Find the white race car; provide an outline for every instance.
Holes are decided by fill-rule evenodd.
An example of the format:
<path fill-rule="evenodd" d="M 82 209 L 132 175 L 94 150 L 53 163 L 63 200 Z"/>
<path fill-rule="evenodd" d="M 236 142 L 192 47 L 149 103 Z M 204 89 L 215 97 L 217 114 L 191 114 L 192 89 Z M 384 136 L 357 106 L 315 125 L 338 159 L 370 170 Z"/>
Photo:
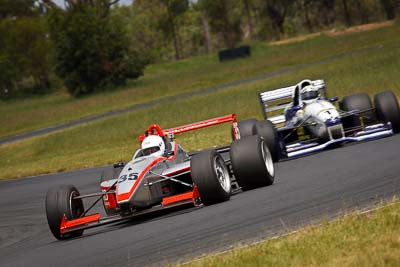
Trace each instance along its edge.
<path fill-rule="evenodd" d="M 344 97 L 336 107 L 337 97 L 328 99 L 324 80 L 304 80 L 295 85 L 259 93 L 259 98 L 265 120 L 248 119 L 238 123 L 239 132 L 241 137 L 257 134 L 263 136 L 268 145 L 274 160 L 299 156 L 339 145 L 346 142 L 354 142 L 383 137 L 400 132 L 400 108 L 395 94 L 391 91 L 385 91 L 374 95 L 374 106 L 367 93 L 359 93 Z M 280 110 L 284 110 L 283 115 L 276 112 Z"/>

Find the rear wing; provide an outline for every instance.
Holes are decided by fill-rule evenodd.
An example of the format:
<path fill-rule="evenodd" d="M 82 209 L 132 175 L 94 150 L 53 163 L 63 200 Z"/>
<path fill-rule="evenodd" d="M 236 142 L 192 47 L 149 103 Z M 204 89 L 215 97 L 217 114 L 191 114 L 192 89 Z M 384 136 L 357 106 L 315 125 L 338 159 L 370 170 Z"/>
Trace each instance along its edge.
<path fill-rule="evenodd" d="M 191 131 L 196 130 L 203 128 L 229 122 L 232 122 L 232 132 L 234 140 L 238 140 L 238 132 L 236 114 L 232 114 L 228 115 L 197 122 L 165 130 L 162 130 L 160 126 L 156 124 L 150 125 L 147 130 L 147 132 L 139 137 L 141 143 L 147 135 L 155 134 L 163 137 L 167 137 L 173 139 L 175 134 L 178 134 Z"/>
<path fill-rule="evenodd" d="M 275 124 L 277 124 L 285 122 L 285 116 L 283 115 L 269 116 L 268 112 L 269 113 L 273 111 L 285 109 L 292 101 L 293 96 L 296 85 L 291 86 L 273 90 L 262 92 L 259 93 L 259 98 L 263 116 L 264 118 L 269 120 Z M 323 99 L 327 98 L 326 92 L 326 88 L 324 80 L 315 80 L 311 81 L 312 85 L 318 88 Z"/>

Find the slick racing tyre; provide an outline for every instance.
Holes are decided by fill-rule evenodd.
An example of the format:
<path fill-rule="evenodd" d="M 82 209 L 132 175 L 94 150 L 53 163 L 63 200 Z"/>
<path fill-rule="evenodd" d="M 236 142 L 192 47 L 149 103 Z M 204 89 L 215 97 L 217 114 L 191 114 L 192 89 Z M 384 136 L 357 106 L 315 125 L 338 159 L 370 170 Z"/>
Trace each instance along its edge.
<path fill-rule="evenodd" d="M 279 158 L 279 151 L 278 134 L 276 129 L 274 125 L 271 121 L 267 120 L 261 120 L 263 121 L 258 121 L 255 126 L 256 132 L 259 135 L 263 137 L 265 142 L 267 145 L 272 157 L 273 161 L 273 162 L 277 162 Z"/>
<path fill-rule="evenodd" d="M 205 205 L 209 205 L 229 200 L 231 193 L 231 182 L 228 169 L 221 155 L 214 150 L 207 150 L 194 155 L 191 159 L 190 163 L 191 167 L 191 175 L 194 183 L 197 185 L 202 203 Z"/>
<path fill-rule="evenodd" d="M 272 157 L 265 141 L 262 137 L 258 135 L 243 138 L 232 143 L 230 151 L 230 157 L 233 171 L 239 186 L 241 186 L 243 190 L 247 190 L 259 187 L 271 185 L 274 181 L 274 169 Z"/>
<path fill-rule="evenodd" d="M 368 124 L 372 123 L 376 121 L 376 116 L 372 109 L 372 105 L 371 100 L 368 94 L 364 93 L 359 93 L 348 96 L 345 96 L 341 102 L 340 106 L 342 110 L 346 111 L 350 111 L 357 110 L 362 111 L 370 109 L 369 111 L 362 112 L 359 116 L 363 118 L 364 123 Z M 352 127 L 360 126 L 361 124 L 360 120 L 356 119 L 355 119 L 353 123 Z"/>
<path fill-rule="evenodd" d="M 396 97 L 392 91 L 385 91 L 375 95 L 374 100 L 377 116 L 380 121 L 387 122 L 391 122 L 393 130 L 393 132 L 398 133 L 400 132 L 400 110 L 398 102 Z"/>
<path fill-rule="evenodd" d="M 75 199 L 73 198 L 80 195 L 78 191 L 74 186 L 70 185 L 62 185 L 60 186 L 53 187 L 47 192 L 46 199 L 46 212 L 48 224 L 52 233 L 54 237 L 60 240 L 67 239 L 73 237 L 81 236 L 83 234 L 83 230 L 76 231 L 66 234 L 62 234 L 60 231 L 60 227 L 62 219 L 65 214 L 68 220 L 79 218 L 84 212 L 84 208 L 83 204 L 82 199 Z"/>
<path fill-rule="evenodd" d="M 240 138 L 242 138 L 256 134 L 256 128 L 255 128 L 258 121 L 256 119 L 252 118 L 250 119 L 248 119 L 238 122 L 238 127 Z"/>

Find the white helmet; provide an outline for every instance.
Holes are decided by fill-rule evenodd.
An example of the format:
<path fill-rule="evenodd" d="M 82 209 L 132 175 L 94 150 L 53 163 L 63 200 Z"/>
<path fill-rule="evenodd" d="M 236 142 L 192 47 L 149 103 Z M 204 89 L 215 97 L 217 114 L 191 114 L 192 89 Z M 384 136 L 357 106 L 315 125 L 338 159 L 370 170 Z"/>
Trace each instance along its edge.
<path fill-rule="evenodd" d="M 319 89 L 312 85 L 311 81 L 309 80 L 305 80 L 300 83 L 300 88 L 301 100 L 307 103 L 307 102 L 311 102 L 314 100 L 319 98 Z"/>
<path fill-rule="evenodd" d="M 141 145 L 143 155 L 146 156 L 150 155 L 161 156 L 164 154 L 165 150 L 165 145 L 163 139 L 159 136 L 154 135 L 150 135 L 144 139 Z"/>

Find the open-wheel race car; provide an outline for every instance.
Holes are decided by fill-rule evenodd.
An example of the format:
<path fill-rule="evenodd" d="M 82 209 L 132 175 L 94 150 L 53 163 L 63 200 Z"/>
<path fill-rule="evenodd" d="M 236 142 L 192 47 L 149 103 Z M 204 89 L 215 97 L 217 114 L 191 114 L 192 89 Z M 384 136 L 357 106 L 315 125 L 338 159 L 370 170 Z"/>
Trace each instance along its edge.
<path fill-rule="evenodd" d="M 83 195 L 72 185 L 63 185 L 50 188 L 46 196 L 46 213 L 49 226 L 52 233 L 57 239 L 65 239 L 82 235 L 85 229 L 129 219 L 139 215 L 182 205 L 209 205 L 229 200 L 232 194 L 244 190 L 270 185 L 274 182 L 274 169 L 272 158 L 267 146 L 262 137 L 256 135 L 238 139 L 237 123 L 235 113 L 227 116 L 207 120 L 166 130 L 162 130 L 157 124 L 149 126 L 145 134 L 140 136 L 141 147 L 134 153 L 132 160 L 126 163 L 118 163 L 113 166 L 116 171 L 116 175 L 101 180 L 98 193 Z M 191 153 L 187 153 L 174 139 L 174 135 L 227 122 L 232 122 L 234 140 L 230 145 Z M 100 213 L 89 213 L 98 201 L 103 201 L 106 215 L 102 217 Z M 88 208 L 84 207 L 83 198 L 96 198 Z"/>
<path fill-rule="evenodd" d="M 391 91 L 384 91 L 375 95 L 373 105 L 368 93 L 359 93 L 346 96 L 339 103 L 337 97 L 327 98 L 325 82 L 321 80 L 304 80 L 293 86 L 258 93 L 264 120 L 249 119 L 238 122 L 239 135 L 243 137 L 257 134 L 263 136 L 269 148 L 274 161 L 282 159 L 295 157 L 338 146 L 347 142 L 356 142 L 388 136 L 400 132 L 400 110 L 396 95 Z"/>

